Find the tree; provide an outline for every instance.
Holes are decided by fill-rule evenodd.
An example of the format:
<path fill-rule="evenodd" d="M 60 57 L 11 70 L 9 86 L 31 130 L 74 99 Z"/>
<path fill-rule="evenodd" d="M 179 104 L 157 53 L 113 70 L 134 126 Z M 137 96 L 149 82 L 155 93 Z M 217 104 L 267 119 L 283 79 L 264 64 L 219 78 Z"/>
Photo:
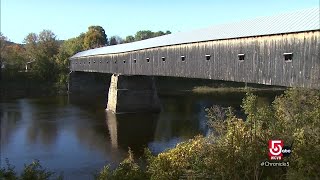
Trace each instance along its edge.
<path fill-rule="evenodd" d="M 85 49 L 89 49 L 101 47 L 107 45 L 107 35 L 105 34 L 105 30 L 100 26 L 90 26 L 87 31 L 84 38 L 84 47 Z"/>
<path fill-rule="evenodd" d="M 171 31 L 167 30 L 165 34 L 171 34 Z"/>
<path fill-rule="evenodd" d="M 143 40 L 151 38 L 160 36 L 168 34 L 171 34 L 171 32 L 167 30 L 165 33 L 163 31 L 153 32 L 149 30 L 141 30 L 143 31 L 138 31 L 135 35 L 134 40 L 137 41 Z"/>
<path fill-rule="evenodd" d="M 159 31 L 154 33 L 154 37 L 156 37 L 161 36 L 166 34 L 162 31 Z"/>
<path fill-rule="evenodd" d="M 59 42 L 56 40 L 56 36 L 52 31 L 48 30 L 44 30 L 40 32 L 38 37 L 39 39 L 39 49 L 43 51 L 42 53 L 51 58 L 52 57 L 58 53 L 59 46 Z"/>
<path fill-rule="evenodd" d="M 25 37 L 24 41 L 26 50 L 27 58 L 30 60 L 34 60 L 36 59 L 36 55 L 38 50 L 38 35 L 34 33 L 30 33 Z"/>
<path fill-rule="evenodd" d="M 154 37 L 154 33 L 152 31 L 148 30 L 141 30 L 143 31 L 138 31 L 135 35 L 135 40 L 138 41 L 148 39 Z"/>
<path fill-rule="evenodd" d="M 112 36 L 110 39 L 110 45 L 114 45 L 121 44 L 123 43 L 123 39 L 121 37 L 117 36 Z"/>
<path fill-rule="evenodd" d="M 126 43 L 130 43 L 135 41 L 135 38 L 131 35 L 130 35 L 126 37 L 124 42 Z"/>
<path fill-rule="evenodd" d="M 78 36 L 79 37 L 69 39 L 63 42 L 59 49 L 59 52 L 56 57 L 56 63 L 58 64 L 60 71 L 67 72 L 68 70 L 69 58 L 75 54 L 79 52 L 84 50 L 84 38 L 85 34 L 83 33 Z"/>
<path fill-rule="evenodd" d="M 32 71 L 33 74 L 38 78 L 42 80 L 53 80 L 56 78 L 57 74 L 57 68 L 55 60 L 55 56 L 56 56 L 59 50 L 59 43 L 56 39 L 55 35 L 52 31 L 48 30 L 43 30 L 38 35 L 34 33 L 31 33 L 27 35 L 24 41 L 25 42 L 26 52 L 29 61 L 34 61 L 34 65 Z"/>
<path fill-rule="evenodd" d="M 2 65 L 4 61 L 4 57 L 3 55 L 6 44 L 8 40 L 6 36 L 4 36 L 0 31 L 0 70 L 2 70 Z"/>
<path fill-rule="evenodd" d="M 5 64 L 6 70 L 10 71 L 11 69 L 12 73 L 14 73 L 23 68 L 25 61 L 25 50 L 22 46 L 9 41 L 8 38 L 1 33 L 0 34 L 0 67 L 2 67 L 2 64 Z"/>

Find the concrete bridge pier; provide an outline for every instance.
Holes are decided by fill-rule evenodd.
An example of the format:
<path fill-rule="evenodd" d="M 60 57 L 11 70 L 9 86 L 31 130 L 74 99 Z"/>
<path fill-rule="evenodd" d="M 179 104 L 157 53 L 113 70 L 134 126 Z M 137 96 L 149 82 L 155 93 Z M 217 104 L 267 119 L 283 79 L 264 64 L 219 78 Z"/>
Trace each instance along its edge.
<path fill-rule="evenodd" d="M 106 110 L 115 113 L 125 113 L 148 112 L 160 112 L 161 108 L 160 107 L 160 102 L 157 93 L 155 85 L 154 78 L 149 76 L 136 76 L 138 75 L 131 76 L 127 76 L 116 74 L 112 74 L 109 90 L 107 108 Z"/>

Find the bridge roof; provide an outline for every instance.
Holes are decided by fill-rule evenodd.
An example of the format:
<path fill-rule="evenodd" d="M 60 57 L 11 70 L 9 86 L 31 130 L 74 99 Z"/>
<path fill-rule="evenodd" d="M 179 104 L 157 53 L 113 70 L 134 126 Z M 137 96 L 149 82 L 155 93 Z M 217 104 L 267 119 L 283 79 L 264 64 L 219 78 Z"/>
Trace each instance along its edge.
<path fill-rule="evenodd" d="M 73 58 L 98 55 L 118 53 L 150 48 L 188 43 L 205 41 L 226 39 L 256 36 L 278 34 L 306 31 L 315 30 L 320 30 L 320 17 L 319 8 L 311 8 L 298 11 L 266 17 L 262 17 L 244 21 L 233 23 L 218 25 L 202 29 L 186 32 L 175 33 L 135 42 L 103 47 L 80 52 L 70 58 Z"/>

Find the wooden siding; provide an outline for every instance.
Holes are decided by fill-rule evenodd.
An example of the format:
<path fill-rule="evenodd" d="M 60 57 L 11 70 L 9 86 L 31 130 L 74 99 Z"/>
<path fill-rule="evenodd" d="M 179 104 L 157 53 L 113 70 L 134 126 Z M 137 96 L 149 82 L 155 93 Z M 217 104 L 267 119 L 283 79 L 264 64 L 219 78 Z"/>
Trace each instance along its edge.
<path fill-rule="evenodd" d="M 297 33 L 252 37 L 202 42 L 176 45 L 153 48 L 115 54 L 101 55 L 77 58 L 71 59 L 70 66 L 70 71 L 100 72 L 103 73 L 115 73 L 129 75 L 172 76 L 221 80 L 283 86 L 294 87 L 303 87 L 320 89 L 320 31 L 298 32 Z M 285 61 L 284 53 L 293 53 L 293 57 L 292 61 Z M 238 58 L 238 54 L 245 54 L 245 60 L 241 61 Z M 206 55 L 210 55 L 210 59 L 206 60 Z M 186 58 L 182 62 L 182 56 Z"/>

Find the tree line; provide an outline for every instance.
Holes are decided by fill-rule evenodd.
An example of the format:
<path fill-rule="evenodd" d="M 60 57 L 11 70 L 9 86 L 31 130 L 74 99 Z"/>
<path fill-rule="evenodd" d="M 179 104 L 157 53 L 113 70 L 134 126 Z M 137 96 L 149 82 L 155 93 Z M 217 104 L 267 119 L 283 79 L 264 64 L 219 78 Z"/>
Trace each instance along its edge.
<path fill-rule="evenodd" d="M 128 36 L 124 39 L 118 36 L 112 36 L 108 38 L 103 27 L 99 26 L 89 26 L 87 32 L 79 34 L 79 36 L 62 41 L 57 39 L 57 36 L 50 30 L 44 30 L 37 34 L 35 33 L 29 33 L 25 38 L 22 44 L 17 44 L 9 41 L 7 37 L 1 33 L 0 36 L 0 49 L 1 53 L 0 60 L 1 70 L 4 75 L 2 78 L 14 79 L 20 71 L 23 71 L 27 63 L 32 64 L 32 71 L 28 74 L 32 74 L 32 79 L 55 82 L 65 84 L 69 70 L 68 66 L 69 62 L 68 58 L 80 51 L 106 46 L 133 42 L 164 35 L 172 33 L 169 31 L 164 32 L 162 31 L 154 32 L 147 30 L 138 31 L 134 36 L 132 35 Z"/>

